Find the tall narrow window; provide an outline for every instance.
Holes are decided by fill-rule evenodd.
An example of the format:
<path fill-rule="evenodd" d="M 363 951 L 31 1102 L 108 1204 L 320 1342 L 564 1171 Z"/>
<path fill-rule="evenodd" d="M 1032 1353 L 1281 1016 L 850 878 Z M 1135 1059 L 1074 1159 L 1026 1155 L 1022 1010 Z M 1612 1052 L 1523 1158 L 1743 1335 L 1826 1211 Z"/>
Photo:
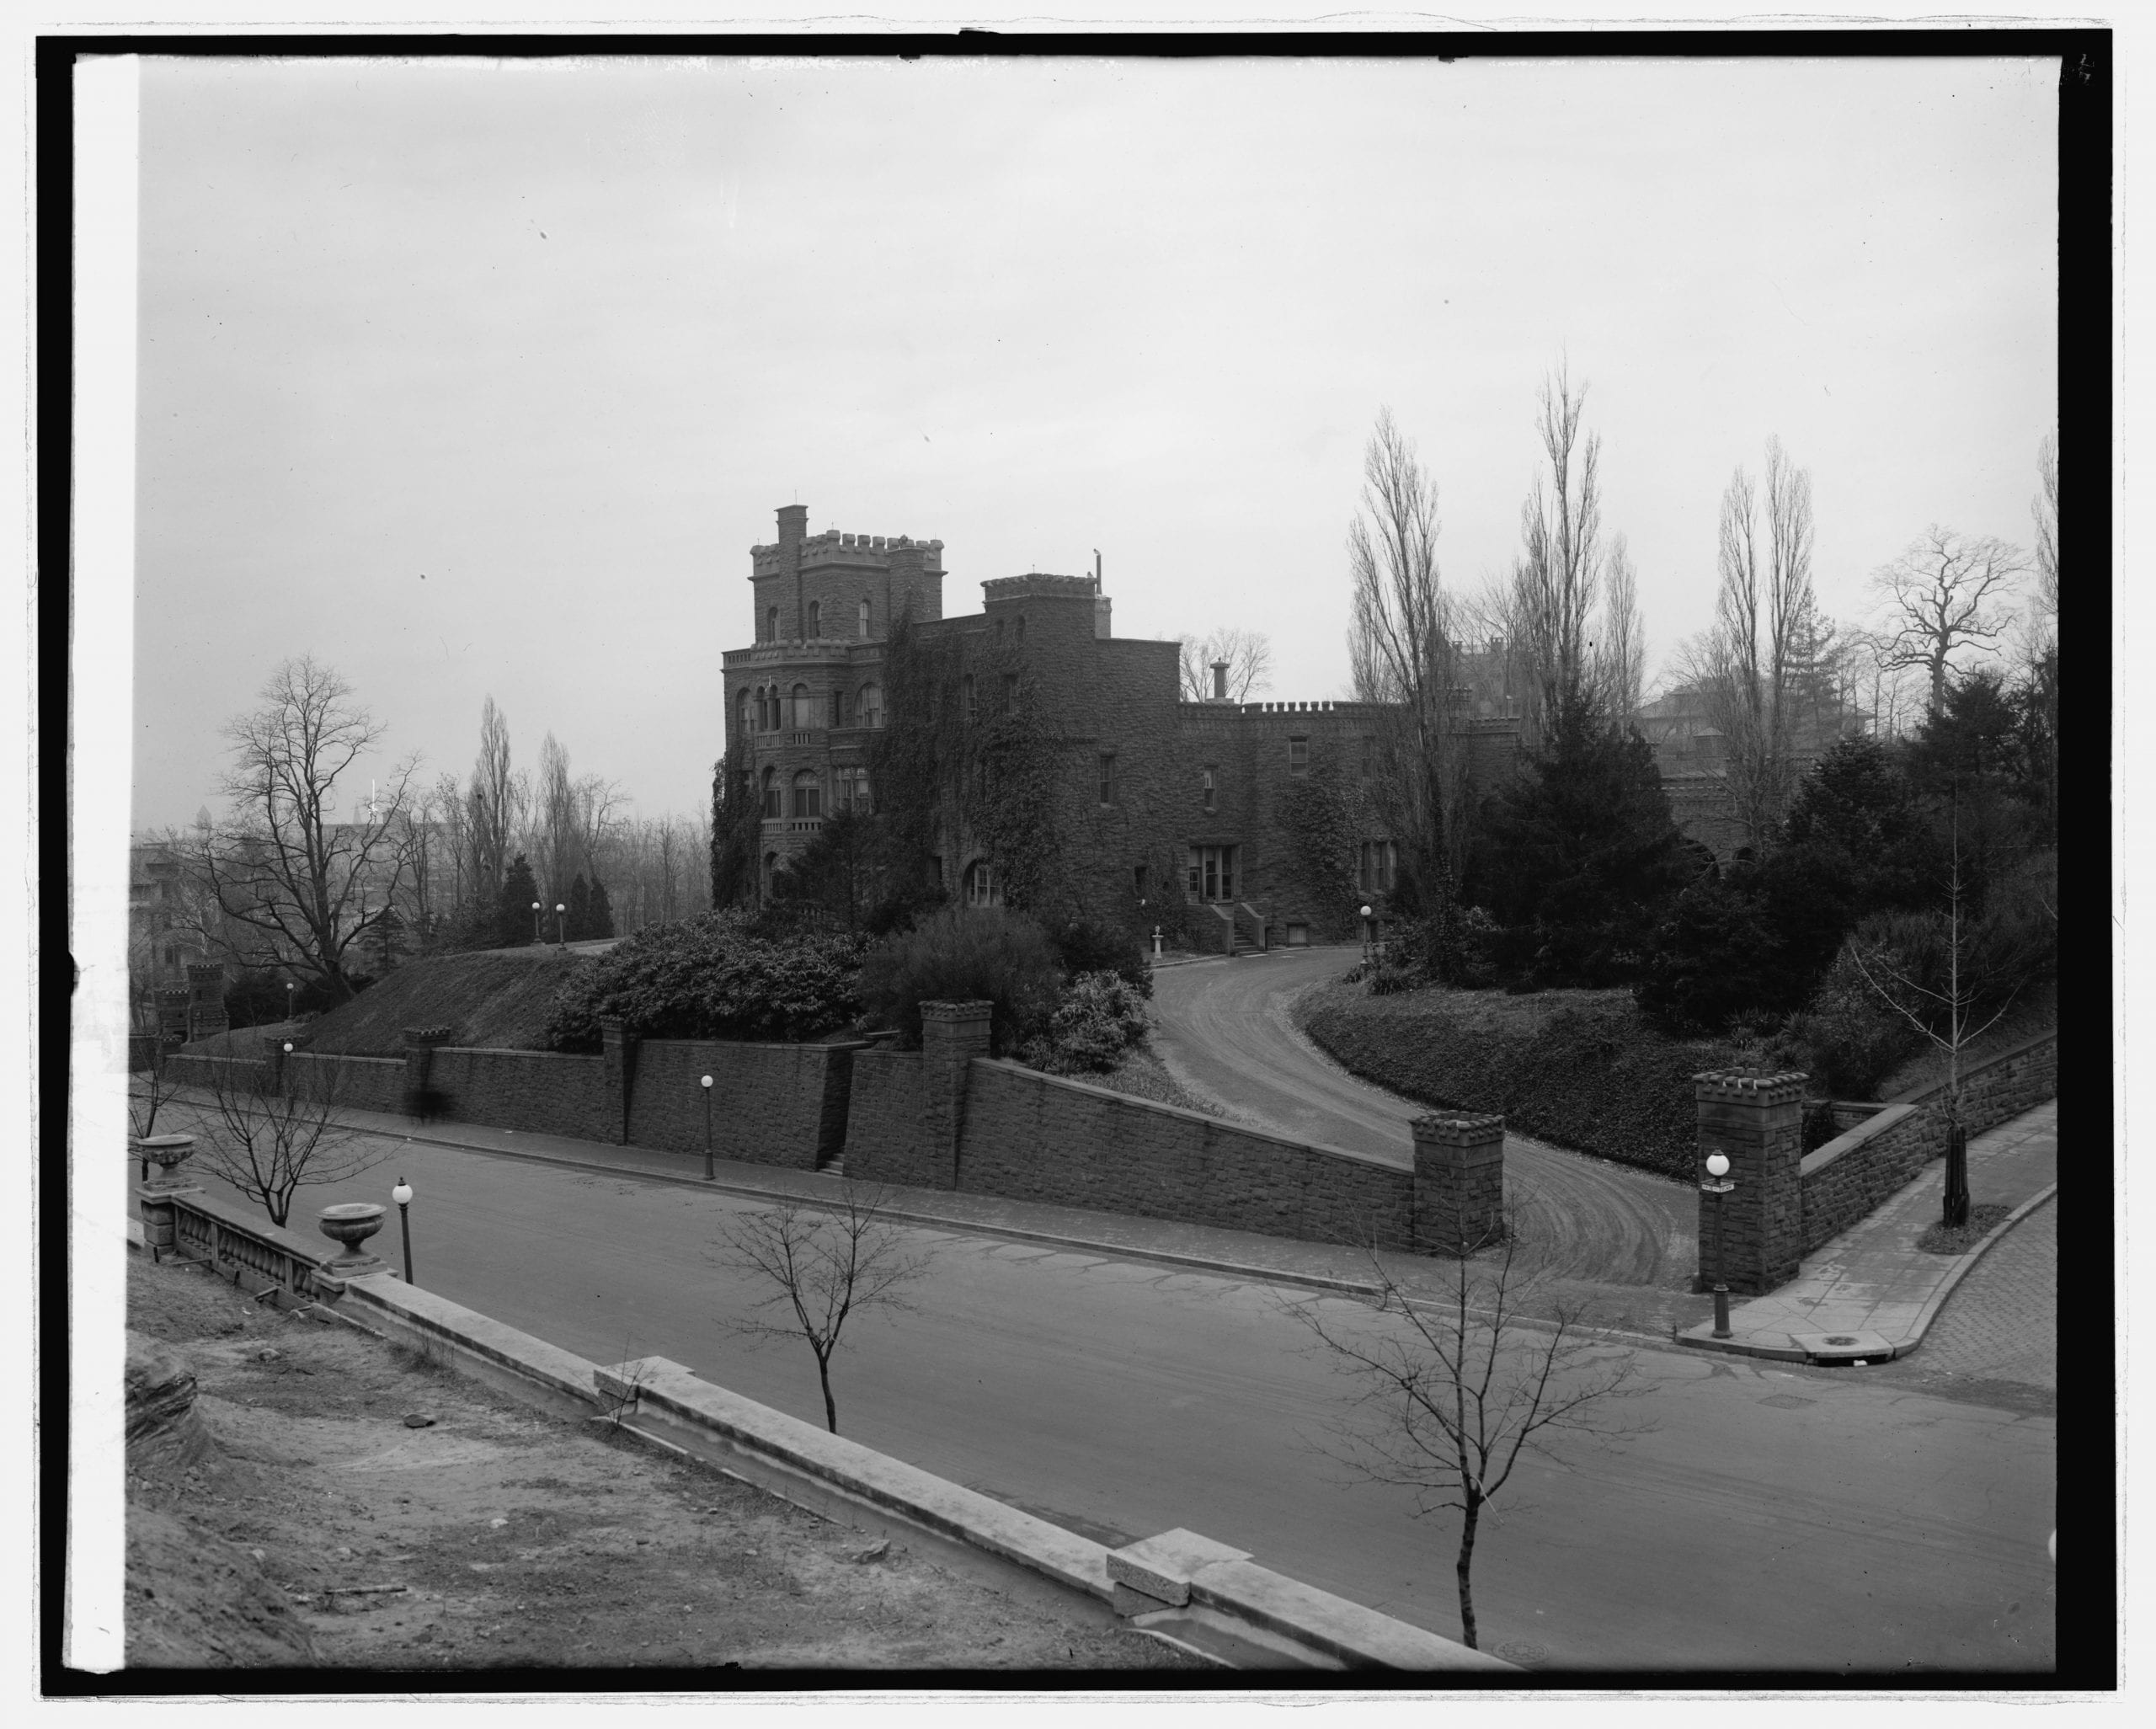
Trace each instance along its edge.
<path fill-rule="evenodd" d="M 1117 803 L 1115 772 L 1116 758 L 1113 753 L 1102 753 L 1098 758 L 1099 803 L 1105 806 Z"/>
<path fill-rule="evenodd" d="M 827 724 L 833 728 L 841 728 L 844 723 L 844 698 L 841 691 L 835 689 L 828 694 L 828 717 Z"/>
<path fill-rule="evenodd" d="M 1202 791 L 1203 812 L 1213 814 L 1216 810 L 1216 771 L 1213 766 L 1209 766 L 1202 771 Z"/>
<path fill-rule="evenodd" d="M 990 862 L 984 860 L 977 862 L 969 867 L 965 882 L 966 901 L 969 906 L 996 906 L 1003 904 L 1002 887 Z"/>
<path fill-rule="evenodd" d="M 1148 870 L 1145 865 L 1140 864 L 1133 867 L 1134 891 L 1142 905 L 1145 902 L 1147 890 Z"/>
<path fill-rule="evenodd" d="M 1015 673 L 1006 673 L 1002 675 L 1000 712 L 1008 714 L 1016 706 L 1018 687 L 1018 675 Z"/>
<path fill-rule="evenodd" d="M 862 686 L 859 697 L 858 725 L 868 728 L 879 728 L 884 723 L 880 688 L 873 683 Z"/>
<path fill-rule="evenodd" d="M 869 600 L 864 598 L 858 604 L 857 623 L 857 636 L 862 638 L 867 638 L 871 632 L 871 606 Z"/>
<path fill-rule="evenodd" d="M 737 694 L 736 712 L 736 734 L 746 733 L 749 729 L 750 693 L 748 687 L 742 687 Z"/>
<path fill-rule="evenodd" d="M 798 683 L 792 687 L 792 725 L 798 729 L 806 729 L 814 725 L 811 696 L 808 686 L 803 683 Z"/>
<path fill-rule="evenodd" d="M 779 609 L 775 604 L 767 609 L 765 636 L 767 641 L 776 641 L 778 637 Z"/>
<path fill-rule="evenodd" d="M 811 639 L 821 638 L 820 601 L 809 602 L 807 635 Z"/>
<path fill-rule="evenodd" d="M 782 805 L 782 792 L 778 783 L 776 768 L 767 768 L 763 771 L 761 814 L 766 819 L 780 819 L 783 814 Z"/>
<path fill-rule="evenodd" d="M 792 816 L 797 819 L 819 818 L 821 814 L 820 785 L 815 772 L 808 769 L 797 771 L 792 782 Z"/>
<path fill-rule="evenodd" d="M 1302 776 L 1308 773 L 1310 742 L 1307 737 L 1289 739 L 1289 767 L 1291 775 Z"/>

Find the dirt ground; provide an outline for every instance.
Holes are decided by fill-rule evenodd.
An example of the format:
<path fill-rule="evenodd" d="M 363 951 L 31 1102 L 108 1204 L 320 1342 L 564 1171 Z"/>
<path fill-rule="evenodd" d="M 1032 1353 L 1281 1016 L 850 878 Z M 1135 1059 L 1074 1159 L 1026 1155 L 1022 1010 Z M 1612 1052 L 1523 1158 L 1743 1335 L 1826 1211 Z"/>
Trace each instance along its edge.
<path fill-rule="evenodd" d="M 1209 1669 L 1202 1661 L 1142 1634 L 1019 1599 L 896 1539 L 887 1546 L 727 1476 L 590 1426 L 543 1415 L 356 1331 L 265 1308 L 208 1272 L 132 1260 L 128 1326 L 162 1342 L 195 1377 L 201 1436 L 130 1443 L 125 1639 L 130 1667 L 226 1668 L 283 1665 L 434 1671 L 506 1668 Z"/>

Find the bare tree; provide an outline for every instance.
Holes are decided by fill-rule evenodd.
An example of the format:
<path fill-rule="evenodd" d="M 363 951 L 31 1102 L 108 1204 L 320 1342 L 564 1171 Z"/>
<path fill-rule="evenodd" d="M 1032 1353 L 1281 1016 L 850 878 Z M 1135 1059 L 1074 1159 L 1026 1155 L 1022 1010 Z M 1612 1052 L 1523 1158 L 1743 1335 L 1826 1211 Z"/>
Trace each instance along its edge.
<path fill-rule="evenodd" d="M 1867 985 L 1889 1007 L 1946 1057 L 1948 1068 L 1946 1094 L 1947 1143 L 1941 1219 L 1951 1229 L 1967 1224 L 1970 1203 L 1961 1073 L 1963 1052 L 2009 1011 L 2019 995 L 2020 981 L 2009 983 L 1999 1007 L 1980 1025 L 1975 1025 L 1980 988 L 1994 982 L 1977 978 L 1971 964 L 1968 899 L 1961 865 L 1960 807 L 1957 790 L 1951 818 L 1951 842 L 1945 948 L 1948 971 L 1944 991 L 1920 983 L 1914 966 L 1900 964 L 1885 947 L 1850 941 L 1846 951 Z"/>
<path fill-rule="evenodd" d="M 1446 712 L 1458 669 L 1451 605 L 1443 586 L 1435 549 L 1439 529 L 1437 485 L 1385 408 L 1366 448 L 1361 510 L 1350 526 L 1348 544 L 1352 587 L 1351 664 L 1358 699 L 1380 706 L 1375 720 L 1380 770 L 1371 788 L 1416 878 L 1442 904 L 1450 901 L 1458 843 L 1456 817 L 1465 794 L 1465 760 Z"/>
<path fill-rule="evenodd" d="M 1604 570 L 1600 630 L 1593 647 L 1593 683 L 1601 710 L 1619 723 L 1630 723 L 1642 705 L 1646 654 L 1645 628 L 1638 602 L 1637 579 L 1625 536 L 1620 533 L 1611 542 Z"/>
<path fill-rule="evenodd" d="M 337 1120 L 338 1088 L 333 1064 L 323 1075 L 291 1077 L 284 1088 L 273 1085 L 264 1065 L 218 1059 L 211 1061 L 207 1106 L 195 1106 L 201 1141 L 195 1155 L 197 1168 L 217 1176 L 264 1209 L 273 1225 L 286 1225 L 296 1193 L 302 1187 L 334 1185 L 361 1174 L 381 1161 L 360 1134 Z"/>
<path fill-rule="evenodd" d="M 2036 600 L 2041 614 L 2048 620 L 2051 632 L 2055 638 L 2059 609 L 2057 535 L 2058 519 L 2058 468 L 2057 434 L 2047 434 L 2040 443 L 2039 464 L 2041 490 L 2031 506 L 2036 529 L 2035 566 L 2038 579 Z"/>
<path fill-rule="evenodd" d="M 199 832 L 195 863 L 238 940 L 238 958 L 248 966 L 293 966 L 318 978 L 338 1001 L 352 994 L 345 961 L 392 910 L 404 868 L 397 847 L 418 757 L 407 758 L 395 767 L 384 795 L 375 791 L 339 820 L 342 782 L 357 760 L 373 749 L 385 729 L 351 702 L 352 691 L 332 670 L 304 655 L 280 664 L 262 691 L 264 707 L 228 723 L 234 761 L 222 784 L 232 810 L 224 828 L 206 825 Z"/>
<path fill-rule="evenodd" d="M 1238 703 L 1247 700 L 1252 692 L 1269 689 L 1272 658 L 1269 638 L 1263 633 L 1230 626 L 1215 631 L 1202 641 L 1191 634 L 1180 638 L 1181 698 L 1190 702 L 1213 698 L 1214 664 L 1225 661 L 1226 699 Z"/>
<path fill-rule="evenodd" d="M 499 901 L 515 832 L 523 819 L 526 784 L 513 771 L 511 745 L 506 720 L 489 694 L 483 702 L 479 747 L 465 794 L 465 819 L 472 881 L 469 890 L 472 904 L 490 912 Z"/>
<path fill-rule="evenodd" d="M 842 1182 L 838 1204 L 829 1210 L 788 1203 L 740 1214 L 726 1230 L 723 1242 L 733 1256 L 772 1289 L 754 1308 L 779 1311 L 776 1322 L 751 1318 L 730 1322 L 733 1331 L 755 1338 L 801 1338 L 808 1343 L 816 1360 L 829 1430 L 838 1433 L 830 1366 L 848 1319 L 870 1309 L 905 1310 L 905 1289 L 926 1273 L 931 1257 L 926 1251 L 910 1251 L 900 1229 L 883 1215 L 889 1201 L 882 1189 Z"/>
<path fill-rule="evenodd" d="M 1809 473 L 1790 462 L 1777 438 L 1767 444 L 1766 546 L 1759 546 L 1758 494 L 1741 466 L 1725 488 L 1718 526 L 1716 618 L 1695 668 L 1710 719 L 1726 739 L 1723 775 L 1732 806 L 1755 850 L 1765 846 L 1795 786 L 1796 724 L 1808 624 L 1815 611 L 1811 576 L 1813 525 Z"/>
<path fill-rule="evenodd" d="M 537 779 L 532 795 L 533 854 L 545 898 L 550 904 L 567 901 L 569 881 L 574 871 L 574 856 L 579 830 L 576 789 L 569 776 L 569 759 L 567 752 L 550 732 L 545 735 L 541 747 Z"/>
<path fill-rule="evenodd" d="M 1928 678 L 1929 710 L 1935 714 L 1944 707 L 1947 679 L 1957 652 L 1993 649 L 2012 619 L 2004 600 L 2015 579 L 2029 568 L 2020 548 L 1995 536 L 1974 537 L 1935 524 L 1871 579 L 1886 617 L 1881 638 L 1889 666 L 1922 668 Z"/>
<path fill-rule="evenodd" d="M 1515 561 L 1507 604 L 1510 638 L 1524 648 L 1531 670 L 1528 731 L 1531 745 L 1538 744 L 1566 707 L 1592 699 L 1589 659 L 1590 626 L 1601 579 L 1599 435 L 1580 436 L 1586 387 L 1573 388 L 1562 363 L 1541 386 L 1537 430 L 1547 466 L 1547 476 L 1539 473 L 1522 508 L 1523 555 Z"/>
<path fill-rule="evenodd" d="M 1368 1277 L 1376 1295 L 1346 1309 L 1339 1298 L 1303 1298 L 1288 1305 L 1356 1386 L 1346 1417 L 1332 1427 L 1329 1451 L 1361 1479 L 1415 1490 L 1417 1517 L 1450 1509 L 1461 1514 L 1455 1573 L 1464 1643 L 1479 1649 L 1470 1572 L 1481 1515 L 1508 1487 L 1524 1449 L 1549 1452 L 1561 1436 L 1607 1442 L 1647 1430 L 1647 1422 L 1620 1422 L 1609 1401 L 1633 1393 L 1633 1353 L 1591 1333 L 1578 1304 L 1538 1301 L 1538 1278 L 1528 1271 L 1524 1208 L 1513 1203 L 1497 1225 L 1460 1219 L 1444 1296 L 1433 1300 L 1411 1294 L 1384 1257 L 1370 1252 Z"/>

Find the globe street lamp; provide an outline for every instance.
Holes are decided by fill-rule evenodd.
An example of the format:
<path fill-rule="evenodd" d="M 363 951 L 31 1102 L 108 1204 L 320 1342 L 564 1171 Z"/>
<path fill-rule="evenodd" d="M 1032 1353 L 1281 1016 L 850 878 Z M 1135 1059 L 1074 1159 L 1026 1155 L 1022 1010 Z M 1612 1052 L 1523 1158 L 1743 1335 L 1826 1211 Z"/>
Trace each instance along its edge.
<path fill-rule="evenodd" d="M 701 1086 L 703 1091 L 706 1135 L 706 1178 L 708 1182 L 715 1177 L 712 1147 L 711 1108 L 713 1076 L 706 1073 L 701 1078 Z"/>
<path fill-rule="evenodd" d="M 565 947 L 565 905 L 558 902 L 554 909 L 557 917 L 558 945 Z"/>
<path fill-rule="evenodd" d="M 392 1193 L 392 1198 L 399 1208 L 403 1239 L 405 1283 L 413 1284 L 413 1262 L 408 1220 L 408 1206 L 414 1195 L 414 1189 L 403 1180 L 401 1174 Z"/>
<path fill-rule="evenodd" d="M 1365 904 L 1359 907 L 1359 915 L 1364 925 L 1364 963 L 1367 968 L 1371 960 L 1373 949 L 1373 909 L 1369 905 Z"/>
<path fill-rule="evenodd" d="M 296 981 L 287 979 L 285 987 L 287 996 L 287 1011 L 286 1019 L 288 1023 L 293 1019 L 295 1011 L 295 1003 Z"/>
<path fill-rule="evenodd" d="M 541 917 L 542 910 L 542 903 L 536 901 L 531 905 L 534 923 L 534 932 L 533 942 L 536 945 L 542 942 Z"/>
<path fill-rule="evenodd" d="M 1728 1314 L 1728 1289 L 1724 1276 L 1722 1225 L 1722 1197 L 1735 1188 L 1735 1182 L 1725 1180 L 1731 1166 L 1728 1158 L 1719 1150 L 1710 1152 L 1705 1164 L 1710 1177 L 1700 1184 L 1701 1192 L 1714 1196 L 1715 1245 L 1715 1315 L 1712 1337 L 1723 1340 L 1732 1337 Z"/>

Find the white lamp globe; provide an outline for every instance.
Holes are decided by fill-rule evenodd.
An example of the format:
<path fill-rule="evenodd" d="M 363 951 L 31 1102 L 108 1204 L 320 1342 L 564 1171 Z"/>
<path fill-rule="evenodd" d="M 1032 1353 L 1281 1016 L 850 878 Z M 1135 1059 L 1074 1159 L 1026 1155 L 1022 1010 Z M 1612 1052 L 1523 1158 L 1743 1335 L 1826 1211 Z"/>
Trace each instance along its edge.
<path fill-rule="evenodd" d="M 701 1086 L 707 1090 L 713 1086 L 713 1077 L 707 1074 L 701 1076 Z"/>
<path fill-rule="evenodd" d="M 1367 919 L 1372 915 L 1372 910 L 1369 905 L 1364 905 L 1358 910 L 1361 917 Z"/>
<path fill-rule="evenodd" d="M 290 1055 L 294 1050 L 294 1044 L 288 1041 L 283 1043 L 283 1053 Z"/>
<path fill-rule="evenodd" d="M 412 1187 L 400 1180 L 393 1188 L 392 1193 L 393 1202 L 401 1207 L 408 1205 L 415 1193 Z"/>
<path fill-rule="evenodd" d="M 1730 1162 L 1726 1155 L 1717 1151 L 1710 1155 L 1706 1161 L 1706 1167 L 1710 1175 L 1718 1180 L 1726 1175 L 1730 1168 Z"/>

